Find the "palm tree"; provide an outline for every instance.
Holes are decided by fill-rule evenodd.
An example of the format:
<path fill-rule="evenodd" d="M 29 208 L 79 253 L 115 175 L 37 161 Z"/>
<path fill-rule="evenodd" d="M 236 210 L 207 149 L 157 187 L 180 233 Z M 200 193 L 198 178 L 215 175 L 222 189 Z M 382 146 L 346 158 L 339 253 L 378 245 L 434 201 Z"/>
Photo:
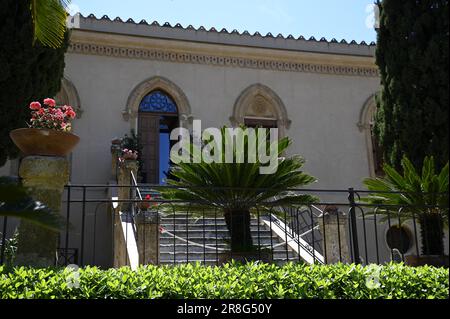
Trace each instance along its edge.
<path fill-rule="evenodd" d="M 59 48 L 63 44 L 66 30 L 66 22 L 67 14 L 66 9 L 70 3 L 70 0 L 30 0 L 30 8 L 33 21 L 34 31 L 34 38 L 44 45 L 53 48 Z"/>
<path fill-rule="evenodd" d="M 421 174 L 419 175 L 410 160 L 405 156 L 401 162 L 403 170 L 403 175 L 398 172 L 392 167 L 386 164 L 384 166 L 385 177 L 381 178 L 368 178 L 363 181 L 368 190 L 375 192 L 362 199 L 363 202 L 385 206 L 381 206 L 376 210 L 376 214 L 384 215 L 381 221 L 385 221 L 392 216 L 393 209 L 401 208 L 398 212 L 400 223 L 416 218 L 421 227 L 420 229 L 422 241 L 422 255 L 444 255 L 443 231 L 444 227 L 448 227 L 449 201 L 449 163 L 438 173 L 435 172 L 434 160 L 433 156 L 425 158 Z"/>
<path fill-rule="evenodd" d="M 208 212 L 219 211 L 223 212 L 225 220 L 231 239 L 230 245 L 233 252 L 246 252 L 254 250 L 250 229 L 250 216 L 256 209 L 270 211 L 284 205 L 295 205 L 300 206 L 317 201 L 315 197 L 288 190 L 312 183 L 317 179 L 301 171 L 304 161 L 301 157 L 297 156 L 286 158 L 280 158 L 292 142 L 287 137 L 279 140 L 275 155 L 278 161 L 278 168 L 275 173 L 266 175 L 260 174 L 259 169 L 264 165 L 257 159 L 255 163 L 250 163 L 248 150 L 253 144 L 249 143 L 248 139 L 238 134 L 237 139 L 242 138 L 245 146 L 239 150 L 235 144 L 233 148 L 233 155 L 235 159 L 242 155 L 243 163 L 225 163 L 225 154 L 222 154 L 222 163 L 192 162 L 188 163 L 182 162 L 172 167 L 167 183 L 171 188 L 165 188 L 161 192 L 164 199 L 173 200 L 178 200 L 183 203 L 172 204 L 175 210 L 201 212 Z M 222 130 L 222 151 L 225 147 L 229 137 L 225 127 Z M 196 146 L 190 143 L 189 147 L 193 151 Z M 244 135 L 246 129 L 242 126 Z M 260 145 L 258 139 L 255 144 Z M 272 144 L 275 148 L 277 144 Z"/>

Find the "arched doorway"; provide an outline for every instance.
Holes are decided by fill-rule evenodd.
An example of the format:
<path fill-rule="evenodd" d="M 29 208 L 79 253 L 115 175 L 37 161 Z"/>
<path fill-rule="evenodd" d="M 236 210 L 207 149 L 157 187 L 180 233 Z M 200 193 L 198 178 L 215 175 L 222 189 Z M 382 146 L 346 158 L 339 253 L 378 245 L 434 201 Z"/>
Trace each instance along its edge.
<path fill-rule="evenodd" d="M 170 165 L 170 157 L 169 159 L 170 150 L 173 141 L 170 141 L 170 132 L 175 128 L 179 126 L 179 114 L 177 105 L 174 99 L 166 92 L 160 88 L 152 91 L 143 97 L 139 105 L 138 114 L 138 132 L 141 148 L 141 154 L 140 158 L 142 183 L 159 184 L 164 184 Z"/>

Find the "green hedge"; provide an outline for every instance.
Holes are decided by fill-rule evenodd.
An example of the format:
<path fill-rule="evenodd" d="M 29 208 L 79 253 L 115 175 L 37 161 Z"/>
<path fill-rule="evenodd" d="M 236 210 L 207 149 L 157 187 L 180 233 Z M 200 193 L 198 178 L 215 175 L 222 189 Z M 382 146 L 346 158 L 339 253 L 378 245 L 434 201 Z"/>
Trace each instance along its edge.
<path fill-rule="evenodd" d="M 281 267 L 265 264 L 249 264 L 245 265 L 229 264 L 222 267 L 205 267 L 198 265 L 186 265 L 174 267 L 165 267 L 147 266 L 134 271 L 128 268 L 103 270 L 93 267 L 87 267 L 76 273 L 63 269 L 46 269 L 20 268 L 8 269 L 0 266 L 0 298 L 130 298 L 134 299 L 149 298 L 179 298 L 194 299 L 201 298 L 240 299 L 285 298 L 295 299 L 304 298 L 350 298 L 354 299 L 381 298 L 449 298 L 449 276 L 448 269 L 428 267 L 413 268 L 398 264 L 366 267 L 342 264 L 323 266 L 318 265 L 314 266 L 297 264 L 288 264 Z M 79 275 L 79 287 L 70 287 L 70 282 Z"/>

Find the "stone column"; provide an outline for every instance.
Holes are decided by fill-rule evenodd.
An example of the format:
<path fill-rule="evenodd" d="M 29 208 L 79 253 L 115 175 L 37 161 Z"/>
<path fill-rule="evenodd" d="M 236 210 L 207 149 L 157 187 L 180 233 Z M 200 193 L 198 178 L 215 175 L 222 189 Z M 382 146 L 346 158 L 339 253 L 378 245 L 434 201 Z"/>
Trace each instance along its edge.
<path fill-rule="evenodd" d="M 131 171 L 137 179 L 138 164 L 138 160 L 125 160 L 119 164 L 117 180 L 118 185 L 126 185 L 132 186 Z M 135 189 L 128 187 L 119 187 L 118 192 L 118 196 L 119 200 L 123 200 L 132 199 L 129 195 L 134 194 Z M 125 203 L 120 203 L 121 210 L 124 211 L 127 204 Z"/>
<path fill-rule="evenodd" d="M 34 199 L 42 202 L 51 209 L 53 213 L 59 215 L 61 210 L 61 203 L 64 186 L 68 183 L 69 177 L 69 164 L 65 157 L 37 156 L 28 156 L 23 159 L 20 165 L 19 172 L 23 185 L 29 189 Z M 19 227 L 18 244 L 17 254 L 15 263 L 19 265 L 39 267 L 55 266 L 58 233 L 44 228 L 35 224 L 22 220 Z"/>
<path fill-rule="evenodd" d="M 118 177 L 118 160 L 120 155 L 121 149 L 121 140 L 117 138 L 116 138 L 112 140 L 111 145 L 111 153 L 112 157 L 111 168 L 111 180 L 116 181 Z"/>
<path fill-rule="evenodd" d="M 122 219 L 127 217 L 127 215 L 121 215 L 121 213 L 126 214 L 131 212 L 131 207 L 130 203 L 119 203 L 116 209 L 114 209 L 114 260 L 114 267 L 118 268 L 129 264 L 129 258 L 124 237 L 125 236 L 122 225 Z M 138 161 L 134 160 L 125 160 L 122 162 L 118 162 L 117 173 L 117 185 L 131 185 L 131 171 L 137 176 L 138 165 Z M 126 200 L 130 199 L 133 189 L 129 187 L 119 187 L 117 192 L 118 200 Z"/>
<path fill-rule="evenodd" d="M 137 243 L 139 254 L 139 264 L 144 265 L 149 264 L 158 265 L 159 263 L 160 232 L 159 231 L 160 219 L 159 215 L 157 211 L 142 211 L 137 214 L 135 221 L 136 221 L 137 235 Z"/>
<path fill-rule="evenodd" d="M 341 262 L 344 263 L 351 263 L 349 242 L 348 229 L 348 216 L 343 212 L 334 206 L 327 206 L 324 210 L 323 214 L 319 217 L 319 223 L 323 241 L 322 245 L 325 259 L 327 264 L 332 264 Z"/>

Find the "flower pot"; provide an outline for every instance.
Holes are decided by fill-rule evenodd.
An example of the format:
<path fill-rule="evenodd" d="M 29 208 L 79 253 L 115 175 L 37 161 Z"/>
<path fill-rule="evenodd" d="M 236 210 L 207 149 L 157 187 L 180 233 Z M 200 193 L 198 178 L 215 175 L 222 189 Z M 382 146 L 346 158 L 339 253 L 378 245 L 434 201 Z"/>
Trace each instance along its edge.
<path fill-rule="evenodd" d="M 138 158 L 137 154 L 125 154 L 121 157 L 125 160 L 137 160 L 137 156 Z"/>
<path fill-rule="evenodd" d="M 27 156 L 33 155 L 52 156 L 66 156 L 71 152 L 78 143 L 80 139 L 77 135 L 67 132 L 47 129 L 25 128 L 20 128 L 10 132 L 10 137 L 18 148 Z"/>
<path fill-rule="evenodd" d="M 415 255 L 408 255 L 406 256 L 405 257 L 405 264 L 415 267 L 424 266 L 426 265 L 438 267 L 444 267 L 448 268 L 449 266 L 449 256 L 427 255 L 423 255 L 419 256 Z"/>

